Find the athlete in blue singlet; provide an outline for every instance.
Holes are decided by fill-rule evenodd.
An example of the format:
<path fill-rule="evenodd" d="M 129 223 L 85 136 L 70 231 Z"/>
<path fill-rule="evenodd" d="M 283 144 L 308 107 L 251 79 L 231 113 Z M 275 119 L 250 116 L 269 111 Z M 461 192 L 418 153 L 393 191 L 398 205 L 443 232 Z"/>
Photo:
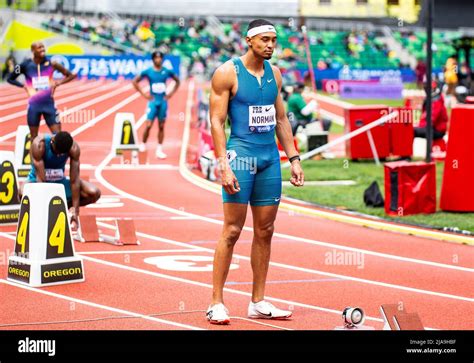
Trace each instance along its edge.
<path fill-rule="evenodd" d="M 152 53 L 153 66 L 141 72 L 133 81 L 134 88 L 148 100 L 146 127 L 143 136 L 143 142 L 142 149 L 144 149 L 155 117 L 158 119 L 158 143 L 156 151 L 156 156 L 161 159 L 167 158 L 162 149 L 162 145 L 164 140 L 164 125 L 166 120 L 168 104 L 168 100 L 178 89 L 180 82 L 178 77 L 173 71 L 162 66 L 164 55 L 160 52 L 156 51 Z M 148 79 L 150 87 L 149 95 L 141 89 L 139 82 L 144 78 Z M 175 82 L 173 90 L 168 94 L 166 94 L 166 83 L 168 79 L 173 79 Z"/>
<path fill-rule="evenodd" d="M 271 240 L 281 195 L 281 173 L 279 155 L 275 139 L 275 133 L 291 162 L 291 183 L 296 186 L 302 186 L 304 182 L 304 175 L 297 152 L 294 146 L 292 133 L 280 92 L 282 84 L 282 77 L 279 69 L 267 62 L 272 56 L 276 43 L 276 30 L 270 22 L 261 19 L 252 21 L 249 25 L 246 40 L 249 49 L 245 55 L 227 62 L 216 70 L 212 79 L 210 106 L 211 129 L 222 179 L 222 185 L 224 217 L 224 227 L 215 252 L 214 260 L 212 301 L 207 311 L 207 319 L 213 324 L 228 324 L 230 320 L 223 299 L 223 290 L 232 257 L 233 248 L 238 239 L 245 222 L 248 205 L 252 208 L 254 236 L 252 246 L 251 261 L 253 272 L 253 284 L 252 297 L 248 307 L 248 318 L 285 319 L 291 317 L 291 311 L 281 310 L 264 300 L 265 281 L 269 265 Z M 224 126 L 228 115 L 230 120 L 231 134 L 227 144 Z"/>
<path fill-rule="evenodd" d="M 11 84 L 25 89 L 29 97 L 27 116 L 27 122 L 30 129 L 30 133 L 32 141 L 37 135 L 41 118 L 42 115 L 52 133 L 56 133 L 61 131 L 61 126 L 58 112 L 57 112 L 53 96 L 56 88 L 61 85 L 73 80 L 76 76 L 59 64 L 47 58 L 44 44 L 40 42 L 36 42 L 31 45 L 31 50 L 34 58 L 26 60 L 19 65 L 18 69 L 11 73 L 7 80 Z M 63 74 L 64 78 L 58 81 L 53 81 L 53 75 L 56 70 Z M 25 84 L 20 83 L 16 79 L 22 73 L 25 77 Z"/>
<path fill-rule="evenodd" d="M 71 213 L 71 227 L 74 231 L 77 227 L 77 218 L 79 215 L 79 207 L 94 203 L 100 198 L 100 191 L 97 187 L 90 183 L 80 179 L 80 150 L 79 146 L 67 132 L 60 132 L 55 135 L 44 134 L 39 136 L 33 141 L 30 151 L 32 158 L 32 167 L 25 183 L 38 182 L 43 182 L 58 183 L 64 185 L 67 202 Z M 70 174 L 68 179 L 65 175 L 65 166 L 68 159 L 70 159 Z"/>

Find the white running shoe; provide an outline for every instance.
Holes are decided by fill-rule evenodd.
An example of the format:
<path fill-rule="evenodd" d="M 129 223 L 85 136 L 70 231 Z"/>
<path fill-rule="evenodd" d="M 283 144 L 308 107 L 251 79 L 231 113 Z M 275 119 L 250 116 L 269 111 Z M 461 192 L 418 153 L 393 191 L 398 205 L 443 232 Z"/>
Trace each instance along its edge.
<path fill-rule="evenodd" d="M 206 315 L 207 320 L 212 324 L 225 325 L 226 325 L 230 323 L 230 319 L 228 315 L 228 309 L 221 303 L 210 306 L 207 310 Z"/>
<path fill-rule="evenodd" d="M 263 300 L 257 303 L 250 302 L 248 309 L 248 317 L 254 319 L 287 319 L 291 317 L 292 313 L 291 311 L 283 310 L 277 308 L 270 303 Z"/>
<path fill-rule="evenodd" d="M 162 151 L 157 149 L 156 153 L 156 157 L 160 159 L 166 159 L 167 155 Z"/>

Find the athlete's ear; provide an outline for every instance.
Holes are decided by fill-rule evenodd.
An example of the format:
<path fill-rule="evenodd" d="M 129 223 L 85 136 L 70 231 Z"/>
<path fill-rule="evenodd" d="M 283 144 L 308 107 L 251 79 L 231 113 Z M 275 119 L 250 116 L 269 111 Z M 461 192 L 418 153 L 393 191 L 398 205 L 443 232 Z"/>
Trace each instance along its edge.
<path fill-rule="evenodd" d="M 246 41 L 249 47 L 252 48 L 251 39 L 250 37 L 246 37 Z"/>

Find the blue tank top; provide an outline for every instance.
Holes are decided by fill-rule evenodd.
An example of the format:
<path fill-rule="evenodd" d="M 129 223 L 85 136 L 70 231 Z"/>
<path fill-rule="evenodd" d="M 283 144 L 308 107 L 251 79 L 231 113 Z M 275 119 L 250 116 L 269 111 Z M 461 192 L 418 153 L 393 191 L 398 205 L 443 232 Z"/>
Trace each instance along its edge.
<path fill-rule="evenodd" d="M 171 78 L 173 78 L 175 74 L 173 71 L 163 67 L 159 71 L 153 66 L 149 68 L 144 70 L 140 74 L 142 78 L 147 78 L 150 84 L 150 94 L 154 97 L 154 101 L 161 102 L 166 94 L 166 81 Z"/>
<path fill-rule="evenodd" d="M 238 81 L 238 89 L 236 95 L 230 99 L 228 111 L 231 124 L 231 139 L 237 139 L 247 142 L 257 144 L 268 144 L 275 143 L 275 136 L 276 116 L 275 103 L 278 93 L 278 89 L 274 75 L 270 63 L 264 60 L 264 74 L 261 78 L 261 85 L 255 76 L 249 73 L 239 58 L 234 58 L 232 61 L 235 67 Z"/>
<path fill-rule="evenodd" d="M 66 163 L 69 157 L 69 154 L 58 155 L 54 153 L 51 147 L 51 140 L 52 136 L 46 133 L 44 136 L 45 152 L 43 158 L 45 170 L 46 177 L 45 181 L 50 182 L 56 182 L 61 180 L 65 178 L 64 172 Z M 36 174 L 35 169 L 36 168 L 32 167 L 29 174 L 28 179 L 36 182 Z"/>

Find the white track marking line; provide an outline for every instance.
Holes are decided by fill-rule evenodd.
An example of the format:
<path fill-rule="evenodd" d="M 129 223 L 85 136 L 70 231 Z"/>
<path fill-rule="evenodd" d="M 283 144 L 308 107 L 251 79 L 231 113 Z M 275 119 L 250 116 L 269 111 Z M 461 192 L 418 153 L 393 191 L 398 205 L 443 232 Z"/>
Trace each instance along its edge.
<path fill-rule="evenodd" d="M 131 250 L 109 251 L 102 251 L 80 252 L 75 252 L 81 255 L 94 255 L 115 254 L 135 254 L 162 253 L 178 253 L 193 252 L 197 252 L 199 251 L 192 250 L 188 248 L 186 249 L 179 249 L 157 250 Z"/>
<path fill-rule="evenodd" d="M 282 238 L 295 240 L 299 242 L 338 249 L 391 259 L 407 262 L 422 264 L 437 267 L 469 272 L 474 272 L 473 268 L 458 266 L 430 261 L 395 255 L 378 252 L 352 247 L 339 245 L 331 243 L 300 237 L 292 236 L 276 232 L 275 231 L 274 235 Z M 186 157 L 187 145 L 189 142 L 189 135 L 192 100 L 192 90 L 190 90 L 188 96 L 185 120 L 186 120 L 183 135 L 183 142 L 181 147 L 180 160 L 180 172 L 181 176 L 194 185 L 217 194 L 221 194 L 221 187 L 213 183 L 206 180 L 196 180 L 196 176 L 186 167 Z M 310 209 L 286 203 L 280 205 L 298 212 L 298 209 L 311 211 Z M 370 221 L 371 223 L 383 225 L 383 222 Z M 330 212 L 318 211 L 321 214 L 330 215 Z M 250 228 L 244 226 L 244 230 L 254 231 Z M 346 220 L 350 218 L 355 219 L 355 217 L 347 216 Z M 409 230 L 410 226 L 405 228 Z"/>
<path fill-rule="evenodd" d="M 81 98 L 82 97 L 87 96 L 92 89 L 98 89 L 102 86 L 105 86 L 100 83 L 99 82 L 95 88 L 94 84 L 90 84 L 82 85 L 76 88 L 66 90 L 65 92 L 59 92 L 54 94 L 55 101 L 60 101 L 65 100 L 67 95 L 74 93 L 78 96 L 82 94 Z M 5 104 L 0 104 L 0 110 L 3 110 L 16 107 L 23 106 L 27 106 L 28 99 L 25 94 L 21 99 L 15 102 L 9 102 Z M 85 89 L 89 91 L 89 92 L 78 93 L 76 92 L 81 91 Z"/>
<path fill-rule="evenodd" d="M 168 164 L 149 164 L 145 165 L 123 164 L 112 164 L 112 165 L 105 167 L 104 170 L 120 170 L 124 171 L 126 170 L 131 171 L 135 170 L 139 171 L 148 170 L 158 170 L 175 171 L 179 169 L 177 166 L 175 166 Z M 91 169 L 86 169 L 89 170 L 95 170 L 95 168 Z"/>
<path fill-rule="evenodd" d="M 163 324 L 187 329 L 194 330 L 204 330 L 204 329 L 197 327 L 185 324 L 177 323 L 170 321 L 157 318 L 138 313 L 101 304 L 96 303 L 89 301 L 71 297 L 69 296 L 51 292 L 49 291 L 18 284 L 8 281 L 4 279 L 0 279 L 0 283 L 1 283 L 34 292 L 65 300 L 81 304 L 88 306 L 121 314 L 128 316 L 131 316 Z"/>
<path fill-rule="evenodd" d="M 5 97 L 1 94 L 0 93 L 1 101 L 8 101 L 15 100 L 20 98 L 24 98 L 24 100 L 27 100 L 27 96 L 24 90 L 20 88 L 16 88 L 19 90 L 16 92 L 10 93 Z M 75 88 L 76 86 L 83 87 L 84 84 L 88 84 L 85 81 L 81 80 L 82 81 L 71 82 L 58 88 L 58 92 L 64 91 Z M 101 82 L 99 82 L 90 82 L 93 84 L 97 84 Z M 10 85 L 10 87 L 14 88 L 16 86 Z"/>
<path fill-rule="evenodd" d="M 313 245 L 328 247 L 335 249 L 350 251 L 378 257 L 407 262 L 460 271 L 473 273 L 474 269 L 460 266 L 455 266 L 429 261 L 393 255 L 371 251 L 352 247 L 342 246 L 335 244 L 319 241 L 309 239 L 276 232 L 274 236 Z M 115 193 L 119 195 L 149 206 L 153 208 L 182 216 L 207 222 L 214 224 L 222 225 L 223 221 L 172 208 L 135 196 L 124 191 L 106 181 L 102 175 L 102 171 L 114 156 L 113 154 L 109 154 L 96 169 L 95 174 L 96 179 L 104 186 Z M 244 225 L 243 230 L 253 232 L 253 228 Z"/>
<path fill-rule="evenodd" d="M 86 260 L 113 267 L 148 275 L 165 279 L 188 284 L 212 289 L 213 285 L 192 280 L 165 274 L 137 268 L 103 260 L 86 256 L 81 256 Z M 319 311 L 341 315 L 341 311 L 297 302 L 293 301 L 265 296 L 265 299 L 268 300 L 301 307 Z M 224 291 L 244 296 L 251 297 L 252 294 L 244 291 L 228 288 L 224 288 Z M 366 316 L 366 319 L 381 322 L 383 322 L 383 319 Z"/>
<path fill-rule="evenodd" d="M 114 156 L 112 152 L 100 163 L 95 172 L 96 179 L 104 186 L 115 193 L 151 207 L 178 215 L 190 217 L 215 224 L 222 225 L 222 221 L 179 210 L 156 203 L 130 194 L 109 183 L 102 175 L 102 171 Z M 350 276 L 335 274 L 317 270 L 306 269 L 288 265 L 270 262 L 272 265 L 307 272 L 346 279 L 364 283 L 396 289 L 449 298 L 471 302 L 474 300 L 466 297 L 419 289 L 376 281 L 358 278 Z M 443 267 L 458 270 L 472 272 L 472 269 L 455 266 L 439 264 L 434 262 L 414 259 L 397 256 L 382 254 L 375 252 L 346 247 L 341 248 L 341 246 L 278 233 L 274 233 L 275 236 L 312 244 L 328 246 L 338 249 L 344 249 L 361 252 L 367 254 L 409 262 L 414 262 L 439 267 Z M 188 101 L 194 87 L 192 82 L 189 87 Z M 242 229 L 253 232 L 253 228 L 245 227 Z M 183 144 L 186 144 L 186 137 L 183 137 Z"/>
<path fill-rule="evenodd" d="M 106 117 L 110 115 L 126 105 L 130 103 L 135 100 L 141 96 L 139 93 L 134 93 L 114 106 L 95 118 L 87 122 L 87 123 L 72 131 L 71 134 L 74 137 L 78 135 L 87 129 L 93 126 Z"/>
<path fill-rule="evenodd" d="M 371 280 L 355 277 L 348 275 L 337 274 L 314 269 L 306 268 L 270 261 L 270 265 L 281 268 L 296 271 L 325 276 L 338 278 L 346 280 L 378 286 L 393 289 L 423 294 L 469 302 L 474 302 L 474 298 L 472 298 L 439 292 L 429 290 L 421 289 L 394 284 Z M 188 246 L 191 248 L 205 252 L 214 253 L 215 250 L 199 246 L 190 245 L 185 242 L 181 242 L 163 238 L 140 232 L 136 232 L 138 236 L 143 237 L 162 242 L 184 247 Z M 233 257 L 243 260 L 250 261 L 251 258 L 243 255 L 233 254 Z M 117 227 L 104 223 L 97 223 L 106 228 L 114 229 Z"/>
<path fill-rule="evenodd" d="M 122 101 L 98 116 L 90 120 L 76 129 L 71 132 L 71 134 L 74 138 L 76 136 L 85 130 L 93 126 L 97 123 L 113 113 L 122 107 L 133 101 L 139 97 L 139 94 L 133 94 Z M 0 137 L 0 143 L 15 136 L 17 131 L 15 131 Z M 112 93 L 107 95 L 110 97 L 115 96 Z"/>
<path fill-rule="evenodd" d="M 127 84 L 111 92 L 101 96 L 85 102 L 77 106 L 71 108 L 64 112 L 60 113 L 59 117 L 63 117 L 76 111 L 97 103 L 114 96 L 127 90 L 131 89 L 131 85 Z M 92 95 L 101 92 L 105 90 L 116 88 L 116 85 L 112 84 L 107 84 L 79 94 L 62 99 L 59 102 L 55 103 L 56 109 L 58 106 L 70 101 L 73 101 L 86 95 Z M 27 111 L 23 110 L 0 118 L 0 124 L 27 115 Z"/>

